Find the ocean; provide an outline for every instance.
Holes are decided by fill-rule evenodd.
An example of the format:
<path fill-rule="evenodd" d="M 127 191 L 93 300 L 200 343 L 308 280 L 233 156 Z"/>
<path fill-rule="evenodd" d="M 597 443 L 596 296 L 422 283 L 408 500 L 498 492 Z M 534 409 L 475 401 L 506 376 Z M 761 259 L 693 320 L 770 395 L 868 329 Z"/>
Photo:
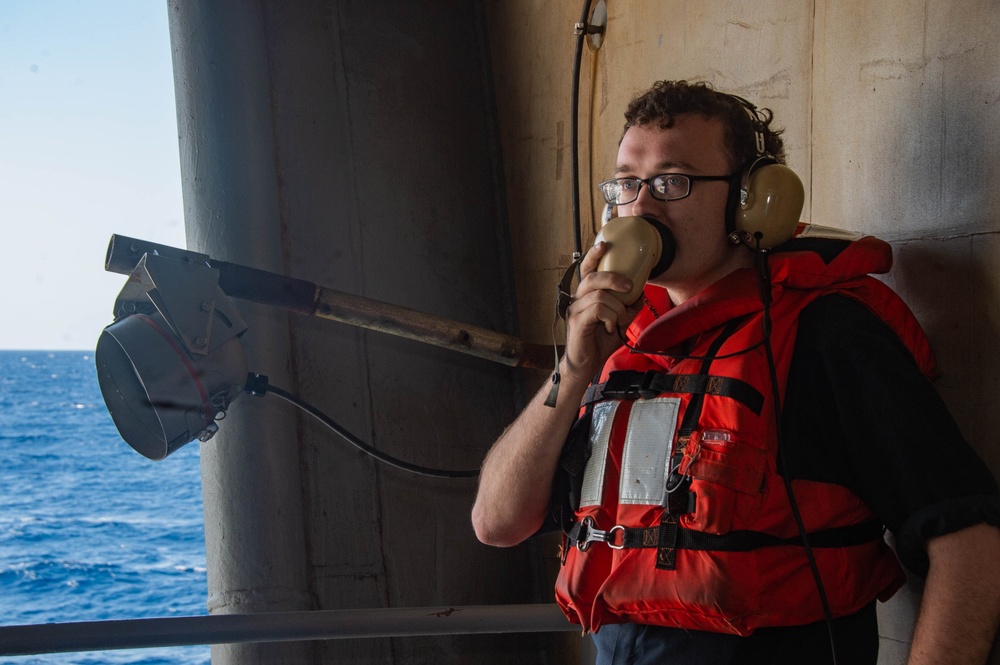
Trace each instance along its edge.
<path fill-rule="evenodd" d="M 179 616 L 206 615 L 207 587 L 198 443 L 187 445 L 163 461 L 153 462 L 133 451 L 119 436 L 100 395 L 92 352 L 0 351 L 0 625 Z M 145 665 L 208 664 L 208 646 L 196 646 L 35 655 L 0 658 L 3 663 L 81 665 L 140 663 Z"/>

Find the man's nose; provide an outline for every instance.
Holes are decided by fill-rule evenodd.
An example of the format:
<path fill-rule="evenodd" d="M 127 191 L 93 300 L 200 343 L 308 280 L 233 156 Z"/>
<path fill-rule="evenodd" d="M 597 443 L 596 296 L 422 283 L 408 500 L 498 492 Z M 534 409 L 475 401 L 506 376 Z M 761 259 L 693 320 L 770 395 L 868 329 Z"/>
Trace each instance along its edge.
<path fill-rule="evenodd" d="M 637 196 L 636 200 L 632 203 L 629 211 L 631 215 L 639 216 L 646 212 L 655 212 L 663 202 L 653 197 L 650 187 L 648 183 L 642 183 Z"/>

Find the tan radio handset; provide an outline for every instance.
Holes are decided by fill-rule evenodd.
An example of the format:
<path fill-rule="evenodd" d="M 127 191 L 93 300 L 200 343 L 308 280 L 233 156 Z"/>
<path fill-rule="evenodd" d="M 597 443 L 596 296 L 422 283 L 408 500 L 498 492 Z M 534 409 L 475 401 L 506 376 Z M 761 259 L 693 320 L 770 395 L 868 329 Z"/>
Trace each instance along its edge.
<path fill-rule="evenodd" d="M 597 270 L 614 272 L 628 277 L 633 283 L 632 289 L 627 293 L 615 291 L 610 293 L 629 306 L 638 300 L 648 279 L 659 276 L 668 269 L 674 258 L 676 246 L 672 233 L 656 220 L 631 216 L 614 218 L 603 226 L 594 243 L 604 241 L 608 245 L 598 264 Z"/>

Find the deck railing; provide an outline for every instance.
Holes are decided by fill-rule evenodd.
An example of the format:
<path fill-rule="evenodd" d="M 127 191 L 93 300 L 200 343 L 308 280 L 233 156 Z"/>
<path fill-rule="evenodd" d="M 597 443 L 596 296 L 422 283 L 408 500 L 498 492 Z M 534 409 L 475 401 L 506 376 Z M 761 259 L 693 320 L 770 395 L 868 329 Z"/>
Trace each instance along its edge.
<path fill-rule="evenodd" d="M 579 631 L 580 627 L 569 623 L 556 605 L 552 604 L 506 605 L 302 611 L 250 614 L 238 614 L 77 622 L 0 627 L 0 656 L 231 643 L 242 643 L 442 635 Z"/>

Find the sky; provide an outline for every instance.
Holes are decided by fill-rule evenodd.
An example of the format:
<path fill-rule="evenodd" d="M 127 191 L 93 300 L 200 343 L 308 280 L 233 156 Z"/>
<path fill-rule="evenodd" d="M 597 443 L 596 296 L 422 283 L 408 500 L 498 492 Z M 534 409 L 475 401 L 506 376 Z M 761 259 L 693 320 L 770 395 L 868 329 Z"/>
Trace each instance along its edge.
<path fill-rule="evenodd" d="M 103 328 L 111 323 L 114 300 L 126 277 L 104 271 L 104 257 L 112 233 L 179 247 L 185 246 L 176 119 L 166 0 L 0 0 L 0 349 L 93 350 Z"/>

